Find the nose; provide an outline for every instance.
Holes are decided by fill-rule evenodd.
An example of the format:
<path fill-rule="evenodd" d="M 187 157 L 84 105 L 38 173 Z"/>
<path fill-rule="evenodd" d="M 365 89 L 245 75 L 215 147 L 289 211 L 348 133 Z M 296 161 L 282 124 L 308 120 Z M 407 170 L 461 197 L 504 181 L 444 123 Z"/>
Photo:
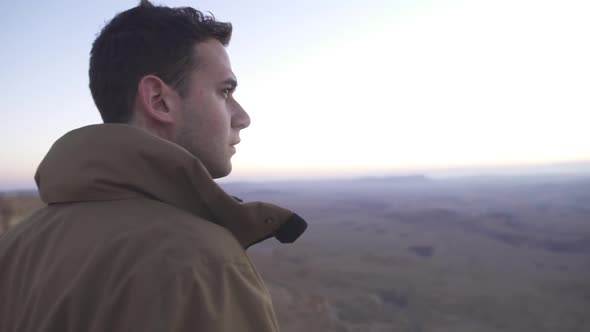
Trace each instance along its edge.
<path fill-rule="evenodd" d="M 240 104 L 236 101 L 235 104 L 235 108 L 234 113 L 232 119 L 232 127 L 240 129 L 244 129 L 250 126 L 251 120 L 247 112 L 242 108 Z"/>

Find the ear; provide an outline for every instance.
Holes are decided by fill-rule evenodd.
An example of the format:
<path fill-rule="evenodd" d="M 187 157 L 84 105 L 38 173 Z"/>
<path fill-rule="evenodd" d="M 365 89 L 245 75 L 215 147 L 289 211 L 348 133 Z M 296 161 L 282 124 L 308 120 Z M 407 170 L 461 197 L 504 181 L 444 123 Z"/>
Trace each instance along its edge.
<path fill-rule="evenodd" d="M 153 75 L 145 75 L 140 81 L 138 85 L 138 91 L 137 98 L 140 105 L 140 109 L 144 116 L 159 123 L 168 124 L 174 123 L 176 109 L 178 106 L 178 99 L 180 98 L 177 93 L 159 78 Z"/>

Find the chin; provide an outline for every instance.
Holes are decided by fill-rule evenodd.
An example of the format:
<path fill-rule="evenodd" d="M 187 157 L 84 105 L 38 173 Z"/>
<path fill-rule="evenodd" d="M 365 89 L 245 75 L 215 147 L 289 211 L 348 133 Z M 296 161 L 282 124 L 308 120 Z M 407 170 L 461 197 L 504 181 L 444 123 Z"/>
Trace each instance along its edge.
<path fill-rule="evenodd" d="M 213 179 L 223 178 L 223 177 L 227 176 L 231 173 L 232 169 L 232 166 L 230 162 L 229 164 L 224 167 L 220 167 L 216 169 L 211 171 L 210 174 Z"/>

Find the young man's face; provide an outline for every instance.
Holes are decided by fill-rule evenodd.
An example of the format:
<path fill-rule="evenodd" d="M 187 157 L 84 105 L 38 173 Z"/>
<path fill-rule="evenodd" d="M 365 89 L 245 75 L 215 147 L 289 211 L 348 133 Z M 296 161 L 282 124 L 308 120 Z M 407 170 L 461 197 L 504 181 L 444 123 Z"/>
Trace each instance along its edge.
<path fill-rule="evenodd" d="M 232 167 L 230 159 L 236 151 L 234 145 L 240 141 L 239 132 L 250 125 L 250 118 L 233 96 L 233 92 L 237 83 L 236 78 L 232 71 L 228 55 L 223 45 L 219 41 L 211 39 L 205 42 L 198 43 L 196 47 L 197 68 L 191 72 L 188 93 L 181 103 L 182 107 L 179 113 L 180 118 L 175 129 L 174 141 L 199 158 L 214 179 L 230 174 Z"/>

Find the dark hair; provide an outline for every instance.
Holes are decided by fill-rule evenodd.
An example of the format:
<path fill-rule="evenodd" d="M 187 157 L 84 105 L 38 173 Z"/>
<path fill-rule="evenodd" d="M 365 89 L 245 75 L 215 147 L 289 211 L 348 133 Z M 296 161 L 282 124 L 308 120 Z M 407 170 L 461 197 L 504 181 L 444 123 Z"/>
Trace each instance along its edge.
<path fill-rule="evenodd" d="M 199 64 L 194 54 L 194 47 L 196 43 L 212 39 L 219 40 L 225 47 L 229 43 L 232 32 L 232 24 L 216 21 L 212 14 L 206 15 L 191 7 L 172 8 L 154 5 L 146 0 L 141 0 L 139 5 L 116 15 L 101 31 L 94 42 L 90 53 L 89 84 L 94 101 L 105 123 L 124 123 L 130 120 L 132 106 L 136 97 L 138 84 L 142 77 L 149 74 L 157 76 L 167 84 L 172 86 L 181 96 L 185 97 L 189 84 L 188 73 Z"/>

